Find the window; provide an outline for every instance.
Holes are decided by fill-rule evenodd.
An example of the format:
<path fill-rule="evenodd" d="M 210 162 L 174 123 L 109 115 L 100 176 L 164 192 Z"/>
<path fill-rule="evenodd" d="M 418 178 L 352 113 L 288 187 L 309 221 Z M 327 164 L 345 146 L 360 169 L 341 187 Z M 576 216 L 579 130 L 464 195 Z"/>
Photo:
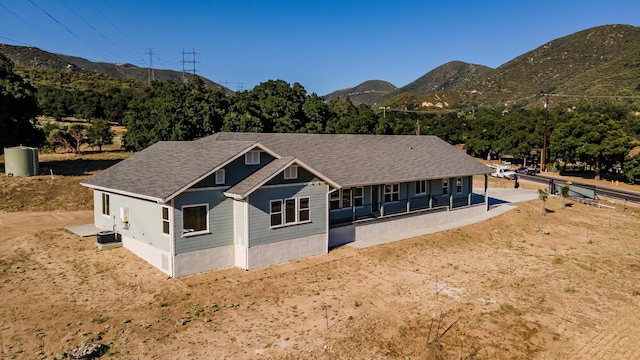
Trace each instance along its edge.
<path fill-rule="evenodd" d="M 330 193 L 330 210 L 340 209 L 340 191 L 338 190 L 333 191 L 335 192 Z"/>
<path fill-rule="evenodd" d="M 351 207 L 351 196 L 352 192 L 351 189 L 342 189 L 342 208 L 347 208 Z"/>
<path fill-rule="evenodd" d="M 298 167 L 294 165 L 291 166 L 284 170 L 284 178 L 285 180 L 290 179 L 297 179 L 298 177 Z"/>
<path fill-rule="evenodd" d="M 295 197 L 290 199 L 286 199 L 285 202 L 285 224 L 289 224 L 297 222 L 296 221 L 296 201 Z"/>
<path fill-rule="evenodd" d="M 276 227 L 284 225 L 290 225 L 302 223 L 310 221 L 310 197 L 303 197 L 299 198 L 292 198 L 281 200 L 270 200 L 270 221 L 271 227 Z"/>
<path fill-rule="evenodd" d="M 427 181 L 422 180 L 424 181 L 416 181 L 415 185 L 416 187 L 416 191 L 415 189 L 416 195 L 426 195 Z"/>
<path fill-rule="evenodd" d="M 449 179 L 443 179 L 442 182 L 442 194 L 448 194 L 449 192 Z"/>
<path fill-rule="evenodd" d="M 363 202 L 364 192 L 362 187 L 358 187 L 353 189 L 353 202 L 355 207 L 359 207 L 363 206 Z"/>
<path fill-rule="evenodd" d="M 170 225 L 169 212 L 169 208 L 164 206 L 162 206 L 162 212 L 161 210 L 162 218 L 162 233 L 167 235 L 170 234 Z"/>
<path fill-rule="evenodd" d="M 461 193 L 462 191 L 463 180 L 462 177 L 458 177 L 456 180 L 456 191 L 457 193 Z"/>
<path fill-rule="evenodd" d="M 201 233 L 208 232 L 208 205 L 204 205 L 186 206 L 182 208 L 183 224 L 183 234 L 187 235 L 190 234 L 197 234 Z"/>
<path fill-rule="evenodd" d="M 219 169 L 214 173 L 215 175 L 215 184 L 218 185 L 224 185 L 226 180 L 225 171 L 225 169 Z"/>
<path fill-rule="evenodd" d="M 270 209 L 271 225 L 272 227 L 282 225 L 282 201 L 280 200 L 272 200 L 270 203 Z"/>
<path fill-rule="evenodd" d="M 260 151 L 258 150 L 251 150 L 245 154 L 245 165 L 255 165 L 260 164 Z"/>
<path fill-rule="evenodd" d="M 298 216 L 298 220 L 299 222 L 303 222 L 310 221 L 310 207 L 309 209 L 310 198 L 308 197 L 301 197 L 303 198 L 299 198 Z"/>
<path fill-rule="evenodd" d="M 102 214 L 105 215 L 109 216 L 110 214 L 110 207 L 109 194 L 105 193 L 102 193 Z"/>
<path fill-rule="evenodd" d="M 398 201 L 399 199 L 399 184 L 388 184 L 386 185 L 385 186 L 385 202 L 391 202 Z"/>

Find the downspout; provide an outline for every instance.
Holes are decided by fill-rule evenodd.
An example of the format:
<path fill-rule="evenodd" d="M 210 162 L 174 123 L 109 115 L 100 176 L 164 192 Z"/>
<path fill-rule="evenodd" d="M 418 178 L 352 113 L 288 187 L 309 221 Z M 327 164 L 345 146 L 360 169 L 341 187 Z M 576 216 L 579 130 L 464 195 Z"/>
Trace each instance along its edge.
<path fill-rule="evenodd" d="M 244 218 L 245 216 L 244 227 L 244 233 L 245 231 L 244 238 L 246 239 L 245 252 L 245 270 L 248 271 L 249 269 L 249 265 L 248 267 L 249 262 L 248 257 L 249 259 L 249 219 L 248 212 L 249 196 L 247 196 L 244 201 L 243 212 Z"/>
<path fill-rule="evenodd" d="M 169 218 L 171 221 L 169 229 L 170 233 L 170 249 L 171 273 L 171 277 L 175 278 L 176 271 L 175 266 L 175 229 L 174 206 L 174 201 L 172 198 L 169 203 Z"/>

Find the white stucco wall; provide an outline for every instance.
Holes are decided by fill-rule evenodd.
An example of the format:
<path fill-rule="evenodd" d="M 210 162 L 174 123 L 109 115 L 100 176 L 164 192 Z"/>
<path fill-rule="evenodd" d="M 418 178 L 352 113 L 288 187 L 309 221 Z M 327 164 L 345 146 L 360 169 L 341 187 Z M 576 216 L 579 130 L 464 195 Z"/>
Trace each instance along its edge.
<path fill-rule="evenodd" d="M 235 245 L 225 246 L 179 254 L 175 256 L 174 264 L 175 268 L 175 277 L 190 275 L 211 270 L 234 266 L 235 259 L 234 254 Z"/>
<path fill-rule="evenodd" d="M 124 248 L 125 248 L 146 261 L 163 272 L 170 276 L 172 274 L 170 253 L 150 245 L 124 235 L 120 234 Z M 164 265 L 163 262 L 163 255 L 164 257 Z"/>
<path fill-rule="evenodd" d="M 248 270 L 286 262 L 311 256 L 323 254 L 327 253 L 328 249 L 327 238 L 326 234 L 319 234 L 300 238 L 255 246 L 248 248 Z"/>
<path fill-rule="evenodd" d="M 443 211 L 419 213 L 409 216 L 390 217 L 382 220 L 364 222 L 355 224 L 355 241 L 366 241 L 370 242 L 376 239 L 383 239 L 387 242 L 390 241 L 399 240 L 432 232 L 434 228 L 452 221 L 458 219 L 486 213 L 485 206 L 472 206 L 474 207 L 459 208 L 448 211 Z"/>

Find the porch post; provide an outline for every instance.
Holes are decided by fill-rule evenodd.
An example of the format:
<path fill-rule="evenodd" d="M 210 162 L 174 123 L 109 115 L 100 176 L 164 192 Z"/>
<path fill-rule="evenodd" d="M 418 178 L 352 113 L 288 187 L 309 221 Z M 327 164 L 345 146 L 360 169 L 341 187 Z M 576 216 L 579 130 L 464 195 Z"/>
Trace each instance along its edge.
<path fill-rule="evenodd" d="M 484 174 L 484 199 L 486 210 L 487 211 L 489 211 L 488 191 L 488 175 L 486 174 Z"/>
<path fill-rule="evenodd" d="M 409 213 L 410 211 L 410 199 L 409 195 L 410 191 L 409 192 L 410 184 L 411 183 L 407 183 L 406 190 L 406 200 L 407 198 L 406 207 L 406 212 Z"/>
<path fill-rule="evenodd" d="M 432 206 L 433 204 L 432 187 L 432 180 L 428 180 L 428 192 L 429 194 L 428 205 L 430 209 L 434 206 Z"/>
<path fill-rule="evenodd" d="M 471 206 L 472 202 L 472 196 L 473 180 L 473 176 L 469 176 L 471 177 L 468 177 L 469 181 L 468 186 L 468 206 Z"/>

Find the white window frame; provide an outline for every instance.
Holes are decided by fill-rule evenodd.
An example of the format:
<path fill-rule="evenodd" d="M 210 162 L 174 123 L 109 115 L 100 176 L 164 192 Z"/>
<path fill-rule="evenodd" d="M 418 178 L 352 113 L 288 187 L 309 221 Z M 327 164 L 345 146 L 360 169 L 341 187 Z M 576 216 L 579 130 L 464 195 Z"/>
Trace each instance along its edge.
<path fill-rule="evenodd" d="M 271 228 L 283 226 L 283 201 L 279 199 L 280 200 L 271 200 L 270 203 L 270 226 Z M 279 224 L 273 224 L 273 216 L 276 215 L 279 217 Z M 273 204 L 277 204 L 276 203 L 280 205 L 280 210 L 274 212 L 273 209 Z"/>
<path fill-rule="evenodd" d="M 106 193 L 102 192 L 104 193 L 101 193 L 101 208 L 102 206 L 101 213 L 102 215 L 108 217 L 110 216 L 110 194 Z"/>
<path fill-rule="evenodd" d="M 162 226 L 161 233 L 166 236 L 170 236 L 171 232 L 171 221 L 170 219 L 171 215 L 171 211 L 169 207 L 165 206 L 161 206 L 161 212 Z M 166 212 L 166 219 L 165 216 L 165 210 Z M 166 227 L 166 233 L 165 230 L 165 225 Z"/>
<path fill-rule="evenodd" d="M 292 165 L 290 166 L 284 170 L 284 178 L 285 180 L 296 179 L 298 178 L 298 166 L 294 165 Z"/>
<path fill-rule="evenodd" d="M 258 150 L 252 150 L 245 153 L 245 165 L 259 165 L 260 163 L 260 151 Z"/>
<path fill-rule="evenodd" d="M 334 190 L 336 191 L 330 193 L 329 202 L 329 207 L 330 211 L 333 210 L 337 210 L 341 209 L 341 190 Z M 337 204 L 337 207 L 332 207 L 333 203 Z"/>
<path fill-rule="evenodd" d="M 311 217 L 310 208 L 311 198 L 307 196 L 303 196 L 305 197 L 270 200 L 270 218 L 269 223 L 271 229 L 306 223 L 311 223 Z M 301 200 L 307 199 L 307 208 L 301 208 Z M 280 211 L 273 211 L 273 204 L 280 204 Z M 293 204 L 292 213 L 287 213 L 288 209 L 286 204 Z M 280 223 L 273 225 L 274 214 L 279 219 Z M 306 220 L 301 220 L 303 211 L 307 213 L 308 219 Z M 288 219 L 286 215 L 293 215 L 294 219 Z"/>
<path fill-rule="evenodd" d="M 463 179 L 462 177 L 458 177 L 456 180 L 456 193 L 460 194 L 461 192 L 462 194 L 463 183 Z"/>
<path fill-rule="evenodd" d="M 415 186 L 416 186 L 415 195 L 418 196 L 422 195 L 426 195 L 427 191 L 427 180 L 418 180 L 420 181 L 416 181 Z"/>
<path fill-rule="evenodd" d="M 300 223 L 306 223 L 311 221 L 310 204 L 310 197 L 306 196 L 308 197 L 301 197 L 297 199 L 298 203 L 297 210 L 297 222 Z M 301 203 L 303 199 L 307 199 L 307 204 L 306 208 L 303 208 Z M 302 220 L 302 213 L 305 212 L 306 210 L 307 216 L 307 220 Z"/>
<path fill-rule="evenodd" d="M 356 187 L 352 189 L 353 197 L 352 203 L 354 207 L 359 208 L 364 206 L 364 187 Z M 360 195 L 358 195 L 358 190 L 360 191 Z"/>
<path fill-rule="evenodd" d="M 346 189 L 341 189 L 341 208 L 351 208 L 352 204 L 352 189 L 348 189 L 344 188 Z"/>
<path fill-rule="evenodd" d="M 384 189 L 384 203 L 388 203 L 400 201 L 399 196 L 400 186 L 399 182 L 394 184 L 385 184 Z M 389 201 L 387 201 L 387 195 L 391 196 Z"/>
<path fill-rule="evenodd" d="M 449 179 L 447 178 L 442 180 L 442 194 L 445 195 L 449 194 Z"/>
<path fill-rule="evenodd" d="M 283 200 L 283 225 L 291 225 L 297 223 L 297 199 L 295 198 L 288 198 Z M 291 209 L 292 213 L 290 214 L 289 213 L 288 203 L 293 205 L 293 208 Z M 293 220 L 292 218 L 290 222 L 288 216 L 289 215 L 293 215 Z"/>
<path fill-rule="evenodd" d="M 215 184 L 218 185 L 224 185 L 226 181 L 226 172 L 224 168 L 218 170 L 214 173 L 215 175 Z"/>
<path fill-rule="evenodd" d="M 200 235 L 210 233 L 209 214 L 209 203 L 203 203 L 201 204 L 195 204 L 182 206 L 181 210 L 182 216 L 182 237 L 186 237 Z M 185 216 L 185 209 L 200 207 L 204 206 L 206 210 L 205 221 L 206 229 L 200 230 L 196 230 L 189 232 L 185 232 L 184 222 Z"/>

